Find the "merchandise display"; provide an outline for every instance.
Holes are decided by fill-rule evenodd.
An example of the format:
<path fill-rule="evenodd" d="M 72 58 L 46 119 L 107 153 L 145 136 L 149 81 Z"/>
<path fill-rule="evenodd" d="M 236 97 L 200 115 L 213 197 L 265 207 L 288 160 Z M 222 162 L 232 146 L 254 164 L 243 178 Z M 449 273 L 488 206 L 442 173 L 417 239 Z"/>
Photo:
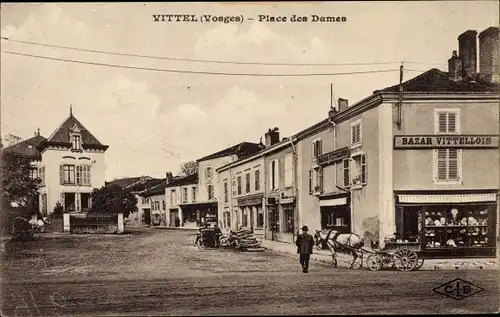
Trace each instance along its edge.
<path fill-rule="evenodd" d="M 475 248 L 485 247 L 489 246 L 489 215 L 490 211 L 487 207 L 479 208 L 467 208 L 467 205 L 454 208 L 432 207 L 424 215 L 424 230 L 425 248 L 458 248 L 462 247 Z"/>

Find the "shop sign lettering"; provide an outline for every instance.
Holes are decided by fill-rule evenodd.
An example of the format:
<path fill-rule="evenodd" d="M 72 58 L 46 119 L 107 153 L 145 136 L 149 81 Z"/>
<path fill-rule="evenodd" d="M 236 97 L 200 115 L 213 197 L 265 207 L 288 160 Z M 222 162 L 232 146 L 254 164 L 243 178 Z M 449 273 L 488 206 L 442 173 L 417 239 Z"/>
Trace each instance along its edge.
<path fill-rule="evenodd" d="M 499 135 L 463 135 L 443 136 L 433 135 L 435 136 L 423 135 L 413 135 L 411 136 L 394 136 L 394 148 L 408 149 L 417 148 L 499 148 Z"/>
<path fill-rule="evenodd" d="M 263 196 L 256 196 L 258 197 L 253 197 L 239 198 L 238 201 L 238 206 L 245 206 L 260 205 L 262 204 L 262 200 Z"/>
<path fill-rule="evenodd" d="M 349 157 L 349 147 L 345 147 L 338 150 L 324 154 L 318 157 L 317 160 L 318 165 L 327 165 L 332 163 L 343 159 Z"/>

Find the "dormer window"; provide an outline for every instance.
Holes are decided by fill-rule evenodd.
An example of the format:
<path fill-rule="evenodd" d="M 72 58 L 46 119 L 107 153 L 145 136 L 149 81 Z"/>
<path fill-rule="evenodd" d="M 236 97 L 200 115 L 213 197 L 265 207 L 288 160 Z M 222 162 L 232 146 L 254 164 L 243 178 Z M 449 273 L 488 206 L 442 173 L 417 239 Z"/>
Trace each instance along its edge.
<path fill-rule="evenodd" d="M 79 135 L 73 135 L 72 138 L 72 149 L 77 151 L 81 150 L 81 136 Z"/>

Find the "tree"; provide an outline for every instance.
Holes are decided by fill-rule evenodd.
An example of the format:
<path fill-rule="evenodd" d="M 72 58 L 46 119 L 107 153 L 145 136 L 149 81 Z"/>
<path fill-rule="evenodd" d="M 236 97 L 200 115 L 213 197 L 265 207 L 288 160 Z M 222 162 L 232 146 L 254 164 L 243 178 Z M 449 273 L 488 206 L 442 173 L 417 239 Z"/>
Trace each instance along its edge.
<path fill-rule="evenodd" d="M 198 172 L 198 163 L 195 161 L 189 161 L 182 164 L 181 163 L 180 172 L 180 176 L 184 176 L 183 177 L 195 174 Z"/>
<path fill-rule="evenodd" d="M 92 212 L 98 213 L 115 214 L 122 213 L 125 218 L 129 216 L 132 213 L 136 211 L 137 199 L 131 192 L 130 190 L 121 187 L 117 185 L 111 185 L 94 190 L 91 196 L 92 202 Z"/>
<path fill-rule="evenodd" d="M 41 181 L 39 178 L 33 179 L 31 175 L 33 167 L 29 158 L 15 154 L 16 153 L 3 152 L 1 155 L 1 160 L 0 175 L 2 187 L 2 206 L 11 207 L 18 207 L 29 210 L 31 212 L 36 212 L 35 208 L 38 197 L 38 191 Z"/>
<path fill-rule="evenodd" d="M 11 146 L 18 143 L 22 140 L 22 137 L 15 135 L 11 133 L 10 133 L 4 138 L 7 146 Z"/>

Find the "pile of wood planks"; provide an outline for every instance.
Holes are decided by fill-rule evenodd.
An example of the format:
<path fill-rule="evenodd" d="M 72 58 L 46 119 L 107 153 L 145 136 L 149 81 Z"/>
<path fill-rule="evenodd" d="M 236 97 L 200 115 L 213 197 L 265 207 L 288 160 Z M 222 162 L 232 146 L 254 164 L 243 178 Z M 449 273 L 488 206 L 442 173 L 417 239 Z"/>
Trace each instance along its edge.
<path fill-rule="evenodd" d="M 260 250 L 260 246 L 258 240 L 253 236 L 253 232 L 251 230 L 245 229 L 240 229 L 242 230 L 235 231 L 235 236 L 237 239 L 239 243 L 240 248 L 243 249 L 252 249 L 259 248 Z"/>

